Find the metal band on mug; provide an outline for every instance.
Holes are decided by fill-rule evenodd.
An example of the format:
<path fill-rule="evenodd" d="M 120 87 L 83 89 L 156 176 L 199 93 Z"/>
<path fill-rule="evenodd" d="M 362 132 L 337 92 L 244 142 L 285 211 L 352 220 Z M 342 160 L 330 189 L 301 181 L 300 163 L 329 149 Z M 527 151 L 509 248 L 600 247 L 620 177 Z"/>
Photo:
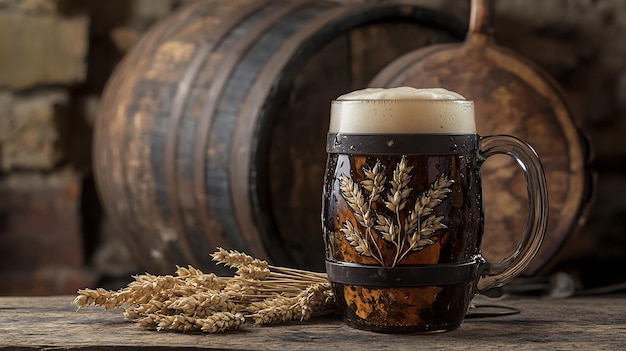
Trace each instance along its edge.
<path fill-rule="evenodd" d="M 466 263 L 456 263 L 413 266 L 388 267 L 372 266 L 354 263 L 326 261 L 326 270 L 330 282 L 350 285 L 376 287 L 407 287 L 434 286 L 456 284 L 468 282 L 477 279 L 482 262 L 478 260 L 474 260 Z"/>
<path fill-rule="evenodd" d="M 354 134 L 328 133 L 326 151 L 330 153 L 353 154 L 367 154 L 371 155 L 376 154 L 384 155 L 425 154 L 435 155 L 440 154 L 467 154 L 475 151 L 478 137 L 476 134 L 387 134 Z"/>

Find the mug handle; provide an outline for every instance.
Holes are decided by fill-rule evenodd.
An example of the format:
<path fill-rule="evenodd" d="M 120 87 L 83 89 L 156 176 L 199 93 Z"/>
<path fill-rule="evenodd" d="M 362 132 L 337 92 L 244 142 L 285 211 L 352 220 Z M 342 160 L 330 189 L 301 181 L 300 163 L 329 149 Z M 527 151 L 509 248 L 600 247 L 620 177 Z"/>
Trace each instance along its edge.
<path fill-rule="evenodd" d="M 488 157 L 498 154 L 503 154 L 511 156 L 516 160 L 523 172 L 526 180 L 529 204 L 529 212 L 526 226 L 520 241 L 514 251 L 498 263 L 491 263 L 485 260 L 477 286 L 478 292 L 502 286 L 523 272 L 538 251 L 544 237 L 547 226 L 548 214 L 548 197 L 546 180 L 541 163 L 537 154 L 533 148 L 523 141 L 515 137 L 507 135 L 495 135 L 478 138 L 478 159 L 481 165 Z"/>

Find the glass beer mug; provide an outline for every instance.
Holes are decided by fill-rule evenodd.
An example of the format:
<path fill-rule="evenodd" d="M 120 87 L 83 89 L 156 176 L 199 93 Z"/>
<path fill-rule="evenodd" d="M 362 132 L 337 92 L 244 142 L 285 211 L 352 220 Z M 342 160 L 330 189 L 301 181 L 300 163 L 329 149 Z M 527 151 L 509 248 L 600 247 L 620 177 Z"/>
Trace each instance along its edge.
<path fill-rule="evenodd" d="M 529 145 L 511 136 L 500 135 L 483 137 L 476 134 L 473 102 L 445 89 L 416 89 L 404 87 L 391 89 L 368 89 L 344 95 L 331 103 L 331 118 L 327 141 L 328 158 L 324 185 L 322 217 L 326 254 L 326 268 L 340 312 L 345 322 L 352 327 L 381 332 L 415 332 L 422 333 L 453 330 L 461 325 L 473 297 L 482 291 L 505 284 L 521 273 L 537 252 L 545 233 L 548 207 L 546 182 L 538 156 Z M 505 154 L 516 159 L 525 175 L 530 209 L 526 228 L 516 249 L 500 262 L 492 263 L 482 258 L 480 249 L 483 232 L 483 204 L 479 167 L 490 155 Z"/>

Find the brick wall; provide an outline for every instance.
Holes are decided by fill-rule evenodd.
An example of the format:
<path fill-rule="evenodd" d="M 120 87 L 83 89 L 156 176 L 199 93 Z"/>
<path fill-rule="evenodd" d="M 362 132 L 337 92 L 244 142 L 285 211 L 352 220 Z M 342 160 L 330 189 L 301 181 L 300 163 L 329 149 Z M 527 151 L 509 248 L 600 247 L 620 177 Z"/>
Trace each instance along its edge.
<path fill-rule="evenodd" d="M 58 13 L 56 3 L 49 1 L 5 1 L 0 2 L 0 293 L 19 294 L 43 294 L 68 292 L 77 285 L 92 282 L 92 274 L 83 267 L 79 204 L 81 185 L 80 174 L 66 166 L 62 137 L 69 130 L 67 111 L 71 98 L 70 88 L 85 81 L 89 18 L 85 15 L 63 16 Z"/>
<path fill-rule="evenodd" d="M 105 274 L 127 275 L 135 268 L 120 243 L 106 237 L 101 212 L 91 179 L 91 157 L 92 127 L 98 104 L 99 95 L 115 64 L 149 25 L 171 12 L 180 2 L 169 0 L 0 0 L 0 294 L 40 295 L 73 293 L 79 288 L 95 285 Z"/>
<path fill-rule="evenodd" d="M 151 24 L 188 0 L 0 0 L 0 294 L 45 294 L 72 293 L 78 288 L 102 284 L 104 276 L 125 277 L 136 269 L 124 248 L 109 232 L 107 223 L 103 222 L 91 175 L 91 138 L 93 121 L 102 89 L 116 63 Z M 626 258 L 626 242 L 622 220 L 626 215 L 626 143 L 622 142 L 626 131 L 626 38 L 626 2 L 622 0 L 548 0 L 542 1 L 502 0 L 497 2 L 496 41 L 537 63 L 555 77 L 565 90 L 578 118 L 590 137 L 596 156 L 593 166 L 598 175 L 597 199 L 584 230 L 567 244 L 562 258 L 564 266 L 596 272 Z M 455 0 L 415 1 L 421 4 L 437 7 L 467 19 L 468 2 Z"/>

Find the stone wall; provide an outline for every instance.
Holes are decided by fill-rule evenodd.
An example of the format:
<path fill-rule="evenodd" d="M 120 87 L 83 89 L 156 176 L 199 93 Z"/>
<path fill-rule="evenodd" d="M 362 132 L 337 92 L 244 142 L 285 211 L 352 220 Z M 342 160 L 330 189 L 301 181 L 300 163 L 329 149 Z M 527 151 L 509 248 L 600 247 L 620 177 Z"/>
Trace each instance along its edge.
<path fill-rule="evenodd" d="M 74 293 L 77 288 L 92 286 L 107 272 L 126 274 L 132 269 L 132 261 L 122 255 L 122 262 L 118 265 L 120 250 L 101 251 L 100 244 L 110 241 L 100 235 L 101 211 L 95 194 L 91 173 L 91 157 L 92 127 L 101 91 L 115 64 L 153 22 L 165 16 L 182 2 L 171 0 L 120 0 L 110 1 L 88 0 L 0 0 L 0 294 L 42 295 Z M 93 263 L 98 254 L 102 262 L 99 267 Z"/>
<path fill-rule="evenodd" d="M 91 171 L 91 148 L 92 128 L 101 91 L 117 62 L 151 24 L 190 0 L 0 0 L 0 294 L 43 294 L 72 293 L 78 288 L 100 284 L 105 276 L 124 277 L 136 269 L 121 244 L 108 234 L 94 189 Z M 565 91 L 578 120 L 588 135 L 595 153 L 594 170 L 597 175 L 596 202 L 582 231 L 570 240 L 562 251 L 558 269 L 568 269 L 608 280 L 623 279 L 626 274 L 606 276 L 596 273 L 613 271 L 606 267 L 626 260 L 626 242 L 622 218 L 626 217 L 626 144 L 622 141 L 626 133 L 626 39 L 626 2 L 622 0 L 548 0 L 542 1 L 502 0 L 497 3 L 495 38 L 498 43 L 532 60 L 553 75 Z M 470 4 L 461 0 L 411 1 L 447 11 L 466 21 Z"/>
<path fill-rule="evenodd" d="M 86 80 L 89 18 L 85 15 L 67 16 L 59 14 L 56 3 L 49 1 L 0 1 L 0 242 L 0 293 L 12 293 L 43 294 L 69 291 L 76 283 L 83 284 L 92 280 L 92 274 L 83 268 L 82 244 L 79 207 L 81 175 L 68 167 L 63 150 L 66 135 L 71 127 L 67 112 L 72 96 L 71 88 Z"/>

